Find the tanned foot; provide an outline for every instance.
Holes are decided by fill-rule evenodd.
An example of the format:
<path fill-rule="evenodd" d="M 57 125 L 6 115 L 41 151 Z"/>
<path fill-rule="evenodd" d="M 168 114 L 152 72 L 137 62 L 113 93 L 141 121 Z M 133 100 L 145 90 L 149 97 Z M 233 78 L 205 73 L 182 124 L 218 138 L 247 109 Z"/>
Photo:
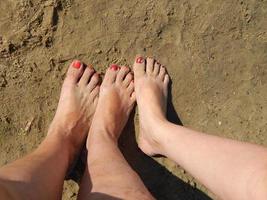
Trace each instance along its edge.
<path fill-rule="evenodd" d="M 108 133 L 113 139 L 117 140 L 119 137 L 125 125 L 134 106 L 135 100 L 134 88 L 133 75 L 128 67 L 120 67 L 116 65 L 111 65 L 107 70 L 105 76 L 101 85 L 100 90 L 99 99 L 90 133 Z"/>
<path fill-rule="evenodd" d="M 145 153 L 150 156 L 161 153 L 159 143 L 160 145 L 158 134 L 157 136 L 158 131 L 155 129 L 157 125 L 165 121 L 166 121 L 166 112 L 168 91 L 169 77 L 164 66 L 163 66 L 153 58 L 147 58 L 145 59 L 141 56 L 137 56 L 134 65 L 135 87 L 136 99 L 137 101 L 140 120 L 139 147 Z"/>
<path fill-rule="evenodd" d="M 69 146 L 65 146 L 64 148 L 69 148 L 71 152 L 71 157 L 78 153 L 84 143 L 90 127 L 92 119 L 98 101 L 99 89 L 100 91 L 99 82 L 99 76 L 91 66 L 85 66 L 82 62 L 75 60 L 70 66 L 63 84 L 57 110 L 54 118 L 48 132 L 48 137 L 53 136 L 60 136 L 62 139 L 67 141 Z M 61 135 L 54 135 L 59 134 Z"/>

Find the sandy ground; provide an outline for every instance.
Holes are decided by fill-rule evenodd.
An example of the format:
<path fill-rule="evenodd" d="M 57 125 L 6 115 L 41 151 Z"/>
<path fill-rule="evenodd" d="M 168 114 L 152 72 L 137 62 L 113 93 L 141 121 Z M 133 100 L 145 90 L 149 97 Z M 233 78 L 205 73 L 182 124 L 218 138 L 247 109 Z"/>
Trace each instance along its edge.
<path fill-rule="evenodd" d="M 117 0 L 111 1 L 103 0 L 0 0 L 0 70 L 0 165 L 3 165 L 33 150 L 45 136 L 49 123 L 53 117 L 57 104 L 61 85 L 68 65 L 72 59 L 77 58 L 94 65 L 102 73 L 111 62 L 131 66 L 135 54 L 153 55 L 168 67 L 172 80 L 172 103 L 183 125 L 212 134 L 260 144 L 267 146 L 267 0 L 209 0 L 205 1 L 197 0 L 142 0 Z M 122 147 L 128 160 L 139 173 L 150 190 L 157 199 L 207 199 L 214 198 L 212 194 L 177 165 L 163 158 L 156 161 L 146 157 L 137 149 L 133 135 L 138 133 L 138 122 L 136 117 L 129 124 L 122 139 Z M 78 186 L 74 181 L 67 181 L 64 187 L 63 199 L 76 199 Z M 170 109 L 171 120 L 178 121 L 175 111 Z"/>

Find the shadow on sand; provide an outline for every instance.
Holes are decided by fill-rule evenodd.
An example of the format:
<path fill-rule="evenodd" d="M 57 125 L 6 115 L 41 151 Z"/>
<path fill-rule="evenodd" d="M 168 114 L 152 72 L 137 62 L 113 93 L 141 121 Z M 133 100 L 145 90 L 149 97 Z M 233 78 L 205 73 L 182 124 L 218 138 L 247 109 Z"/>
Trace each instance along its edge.
<path fill-rule="evenodd" d="M 186 183 L 174 175 L 170 172 L 164 167 L 150 157 L 146 156 L 138 147 L 135 136 L 134 113 L 133 113 L 130 118 L 128 123 L 124 130 L 122 135 L 120 139 L 120 147 L 126 159 L 131 166 L 139 175 L 143 181 L 146 186 L 155 198 L 159 200 L 212 200 L 206 194 L 196 188 L 192 187 L 190 184 Z M 169 96 L 168 103 L 167 116 L 168 120 L 176 124 L 182 125 L 177 113 L 175 110 L 171 100 L 172 100 L 172 94 L 169 88 Z"/>
<path fill-rule="evenodd" d="M 132 113 L 128 122 L 120 138 L 119 142 L 120 148 L 126 159 L 133 169 L 137 172 L 148 189 L 156 199 L 161 200 L 212 200 L 206 194 L 194 187 L 178 178 L 170 172 L 163 166 L 150 157 L 146 156 L 138 147 L 135 134 L 134 117 L 135 113 Z M 170 85 L 169 90 L 167 116 L 168 120 L 173 123 L 177 124 L 182 125 L 177 113 L 172 103 L 171 83 Z M 81 178 L 84 167 L 85 162 L 84 158 L 87 156 L 81 156 L 73 171 L 70 173 L 68 178 L 75 180 L 76 182 Z M 96 193 L 98 194 L 91 194 L 98 199 L 102 199 L 106 198 L 111 199 L 118 199 L 116 198 L 107 196 L 104 194 Z"/>

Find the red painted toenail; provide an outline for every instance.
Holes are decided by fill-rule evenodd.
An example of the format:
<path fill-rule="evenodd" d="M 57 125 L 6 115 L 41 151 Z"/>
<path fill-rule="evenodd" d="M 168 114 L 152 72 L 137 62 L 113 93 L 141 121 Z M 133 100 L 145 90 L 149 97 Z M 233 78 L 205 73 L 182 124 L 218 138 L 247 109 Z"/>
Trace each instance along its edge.
<path fill-rule="evenodd" d="M 81 66 L 81 62 L 79 61 L 74 61 L 73 65 L 71 65 L 75 68 L 79 69 Z"/>
<path fill-rule="evenodd" d="M 144 62 L 144 58 L 143 57 L 139 57 L 135 60 L 137 61 L 135 62 L 140 64 Z"/>
<path fill-rule="evenodd" d="M 114 64 L 113 63 L 110 67 L 110 69 L 115 71 L 119 69 L 120 67 L 118 65 Z"/>

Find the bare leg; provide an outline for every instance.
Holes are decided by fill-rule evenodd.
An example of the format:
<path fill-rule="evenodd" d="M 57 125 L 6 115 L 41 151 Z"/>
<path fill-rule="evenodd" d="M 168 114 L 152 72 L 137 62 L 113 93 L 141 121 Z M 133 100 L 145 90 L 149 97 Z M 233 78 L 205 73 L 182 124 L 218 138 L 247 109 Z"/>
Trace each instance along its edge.
<path fill-rule="evenodd" d="M 35 151 L 23 158 L 5 166 L 0 169 L 0 195 L 7 197 L 4 199 L 61 199 L 63 182 L 69 166 L 85 141 L 93 114 L 97 103 L 99 91 L 98 80 L 99 78 L 92 68 L 87 67 L 84 71 L 83 65 L 78 61 L 74 61 L 68 70 L 66 79 L 63 84 L 57 112 L 49 129 L 47 137 Z"/>
<path fill-rule="evenodd" d="M 139 142 L 139 146 L 147 155 L 161 154 L 175 161 L 189 172 L 219 197 L 222 199 L 248 200 L 253 199 L 267 199 L 267 149 L 260 146 L 231 140 L 200 133 L 171 123 L 166 120 L 165 116 L 167 93 L 167 89 L 169 78 L 165 71 L 165 68 L 151 58 L 144 59 L 140 56 L 137 57 L 134 65 L 135 85 L 135 90 L 140 117 L 141 128 Z"/>
<path fill-rule="evenodd" d="M 129 72 L 129 68 L 123 66 L 120 70 L 117 66 L 111 66 L 107 71 L 100 89 L 100 94 L 99 101 L 89 134 L 87 141 L 88 157 L 88 165 L 81 184 L 78 199 L 153 199 L 138 176 L 131 168 L 126 161 L 118 148 L 117 141 L 128 119 L 130 113 L 135 103 L 134 90 L 133 75 Z"/>

